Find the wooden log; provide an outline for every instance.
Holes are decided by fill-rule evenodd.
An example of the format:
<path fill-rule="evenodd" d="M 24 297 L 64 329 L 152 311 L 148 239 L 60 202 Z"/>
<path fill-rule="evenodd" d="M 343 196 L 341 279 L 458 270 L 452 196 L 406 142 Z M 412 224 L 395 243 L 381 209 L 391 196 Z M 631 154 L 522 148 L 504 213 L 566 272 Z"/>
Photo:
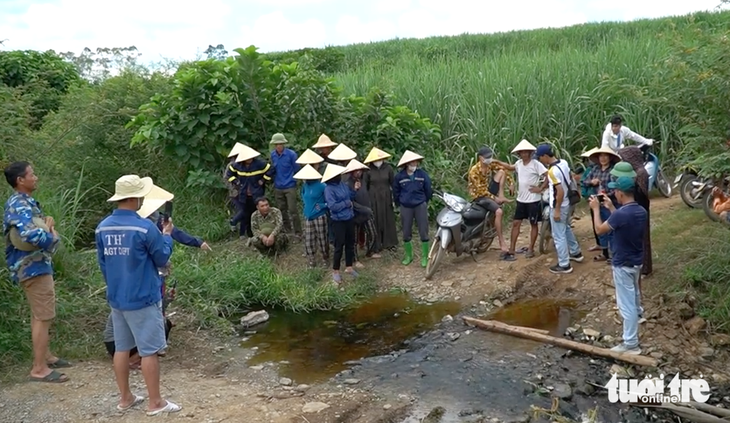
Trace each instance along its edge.
<path fill-rule="evenodd" d="M 633 404 L 641 407 L 658 408 L 669 410 L 678 416 L 696 423 L 726 423 L 730 420 L 725 419 L 691 408 L 678 406 L 670 403 L 651 405 L 647 404 Z"/>
<path fill-rule="evenodd" d="M 695 401 L 691 401 L 688 403 L 678 403 L 677 405 L 696 408 L 698 410 L 704 412 L 709 413 L 727 420 L 730 419 L 730 410 L 711 405 L 704 403 L 700 403 Z"/>
<path fill-rule="evenodd" d="M 501 325 L 510 327 L 515 328 L 521 330 L 529 331 L 542 334 L 545 335 L 549 335 L 550 332 L 547 330 L 521 326 L 510 325 L 502 322 L 496 321 L 490 321 L 497 325 Z"/>
<path fill-rule="evenodd" d="M 589 345 L 563 338 L 559 338 L 529 330 L 526 330 L 499 322 L 482 320 L 464 316 L 464 321 L 482 329 L 546 343 L 568 349 L 585 353 L 614 359 L 637 365 L 651 367 L 657 367 L 658 362 L 655 358 L 639 355 L 622 354 L 610 350 Z"/>

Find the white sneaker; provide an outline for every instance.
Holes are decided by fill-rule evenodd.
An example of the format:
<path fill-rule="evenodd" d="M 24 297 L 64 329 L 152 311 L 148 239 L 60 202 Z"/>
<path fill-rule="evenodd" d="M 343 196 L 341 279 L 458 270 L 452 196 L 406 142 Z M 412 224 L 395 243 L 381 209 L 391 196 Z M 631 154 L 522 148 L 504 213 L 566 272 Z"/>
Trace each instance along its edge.
<path fill-rule="evenodd" d="M 611 351 L 623 354 L 637 355 L 641 355 L 641 351 L 640 347 L 628 347 L 626 344 L 622 343 L 610 349 Z"/>

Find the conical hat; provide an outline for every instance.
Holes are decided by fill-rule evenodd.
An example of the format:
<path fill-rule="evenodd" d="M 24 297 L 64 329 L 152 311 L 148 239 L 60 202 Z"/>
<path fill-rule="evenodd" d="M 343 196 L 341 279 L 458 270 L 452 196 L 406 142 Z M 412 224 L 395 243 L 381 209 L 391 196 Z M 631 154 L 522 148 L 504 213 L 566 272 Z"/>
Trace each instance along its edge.
<path fill-rule="evenodd" d="M 344 144 L 340 144 L 328 155 L 328 159 L 338 161 L 348 161 L 356 158 L 357 154 L 351 149 Z"/>
<path fill-rule="evenodd" d="M 137 212 L 142 218 L 146 218 L 149 216 L 165 204 L 165 203 L 174 199 L 174 194 L 171 193 L 159 187 L 154 186 L 148 195 L 144 197 L 143 205 Z"/>
<path fill-rule="evenodd" d="M 296 161 L 297 164 L 315 164 L 323 162 L 324 160 L 322 157 L 310 149 L 307 149 Z"/>
<path fill-rule="evenodd" d="M 522 139 L 518 145 L 512 150 L 512 154 L 520 151 L 536 151 L 536 147 L 531 144 L 530 142 L 525 139 Z"/>
<path fill-rule="evenodd" d="M 397 166 L 400 167 L 404 165 L 414 161 L 423 160 L 424 158 L 418 154 L 415 153 L 407 149 L 404 153 Z"/>
<path fill-rule="evenodd" d="M 319 138 L 317 142 L 312 148 L 320 148 L 333 147 L 337 146 L 337 143 L 333 142 L 326 134 L 322 134 Z"/>
<path fill-rule="evenodd" d="M 592 151 L 589 156 L 590 160 L 598 162 L 598 156 L 601 154 L 607 154 L 615 161 L 619 161 L 621 160 L 620 156 L 609 147 L 605 146 L 606 147 L 597 148 Z"/>
<path fill-rule="evenodd" d="M 355 159 L 351 159 L 343 172 L 344 173 L 348 173 L 353 172 L 359 170 L 366 170 L 369 168 L 368 167 Z"/>
<path fill-rule="evenodd" d="M 386 152 L 375 147 L 371 149 L 371 150 L 367 157 L 364 161 L 365 164 L 368 164 L 372 162 L 386 159 L 392 157 L 391 155 Z"/>
<path fill-rule="evenodd" d="M 245 145 L 242 145 L 242 146 L 235 161 L 238 162 L 246 161 L 247 160 L 252 159 L 260 155 L 261 154 L 257 151 Z"/>
<path fill-rule="evenodd" d="M 239 154 L 245 146 L 245 145 L 242 144 L 237 142 L 236 143 L 230 152 L 228 156 L 229 158 L 235 156 Z"/>
<path fill-rule="evenodd" d="M 304 180 L 317 180 L 322 178 L 318 171 L 314 169 L 311 165 L 307 164 L 298 172 L 293 176 L 295 179 Z"/>
<path fill-rule="evenodd" d="M 329 163 L 323 174 L 322 178 L 322 182 L 326 182 L 337 176 L 343 174 L 345 167 Z"/>
<path fill-rule="evenodd" d="M 595 151 L 599 149 L 598 147 L 593 147 L 595 148 L 590 149 L 587 151 L 581 154 L 581 157 L 587 158 L 591 156 Z"/>

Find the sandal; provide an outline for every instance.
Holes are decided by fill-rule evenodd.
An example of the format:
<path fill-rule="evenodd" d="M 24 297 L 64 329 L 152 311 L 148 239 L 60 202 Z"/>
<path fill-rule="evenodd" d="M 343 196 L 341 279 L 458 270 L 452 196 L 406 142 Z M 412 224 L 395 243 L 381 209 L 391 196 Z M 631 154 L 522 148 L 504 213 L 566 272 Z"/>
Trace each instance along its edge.
<path fill-rule="evenodd" d="M 180 406 L 169 401 L 166 401 L 166 405 L 162 408 L 157 410 L 146 412 L 147 416 L 156 416 L 161 414 L 179 412 L 182 408 Z"/>
<path fill-rule="evenodd" d="M 529 250 L 529 248 L 527 247 L 521 247 L 515 252 L 518 254 L 527 253 Z"/>
<path fill-rule="evenodd" d="M 600 262 L 607 261 L 607 258 L 603 255 L 598 255 L 594 257 L 593 256 L 593 261 L 596 262 Z"/>
<path fill-rule="evenodd" d="M 333 282 L 336 284 L 338 284 L 342 282 L 342 278 L 340 273 L 336 273 L 338 274 L 333 274 Z"/>
<path fill-rule="evenodd" d="M 69 378 L 64 374 L 54 370 L 46 376 L 42 378 L 38 377 L 29 377 L 30 381 L 34 382 L 57 383 L 63 383 L 69 381 Z"/>
<path fill-rule="evenodd" d="M 591 247 L 590 246 L 589 251 L 592 252 L 599 251 L 603 248 L 597 245 L 595 245 Z"/>
<path fill-rule="evenodd" d="M 534 258 L 535 256 L 535 255 L 534 251 L 528 251 L 525 253 L 525 257 L 529 259 L 530 258 Z"/>
<path fill-rule="evenodd" d="M 502 253 L 501 258 L 501 260 L 506 261 L 516 261 L 516 259 L 514 255 L 510 253 Z"/>
<path fill-rule="evenodd" d="M 134 395 L 134 399 L 132 403 L 129 405 L 125 407 L 121 406 L 122 405 L 117 405 L 117 410 L 121 411 L 125 411 L 130 409 L 140 404 L 144 401 L 144 397 L 140 396 Z"/>
<path fill-rule="evenodd" d="M 55 362 L 51 363 L 47 363 L 48 367 L 52 369 L 68 368 L 73 366 L 72 365 L 71 363 L 61 358 L 58 358 Z"/>

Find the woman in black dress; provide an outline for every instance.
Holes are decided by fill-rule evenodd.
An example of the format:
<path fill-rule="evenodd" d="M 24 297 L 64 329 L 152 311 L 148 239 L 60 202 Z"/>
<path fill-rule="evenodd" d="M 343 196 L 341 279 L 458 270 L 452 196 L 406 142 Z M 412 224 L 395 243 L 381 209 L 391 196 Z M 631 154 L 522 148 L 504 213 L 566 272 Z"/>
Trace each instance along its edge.
<path fill-rule="evenodd" d="M 368 165 L 370 170 L 364 174 L 363 183 L 369 193 L 371 206 L 374 214 L 374 220 L 376 232 L 376 242 L 375 249 L 377 253 L 385 249 L 394 250 L 398 244 L 395 215 L 393 207 L 393 200 L 392 187 L 395 174 L 393 167 L 384 161 L 392 156 L 377 148 L 373 148 L 363 163 Z"/>

